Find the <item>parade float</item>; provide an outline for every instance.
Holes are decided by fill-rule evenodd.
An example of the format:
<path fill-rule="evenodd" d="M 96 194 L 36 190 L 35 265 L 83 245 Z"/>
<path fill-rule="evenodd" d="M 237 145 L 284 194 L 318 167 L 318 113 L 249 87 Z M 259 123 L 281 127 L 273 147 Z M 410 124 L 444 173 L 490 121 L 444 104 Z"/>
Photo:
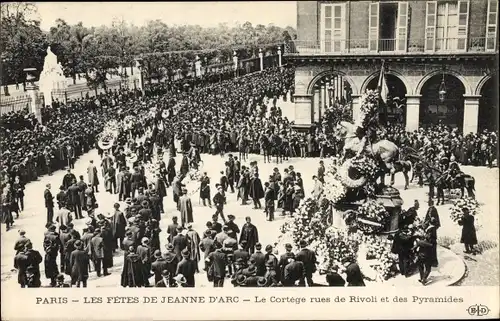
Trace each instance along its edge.
<path fill-rule="evenodd" d="M 291 243 L 297 247 L 300 240 L 305 240 L 309 248 L 317 252 L 319 271 L 328 272 L 336 265 L 341 266 L 344 259 L 348 257 L 357 262 L 366 278 L 382 282 L 396 275 L 398 271 L 396 266 L 397 258 L 391 251 L 392 241 L 390 236 L 396 232 L 403 202 L 397 189 L 384 184 L 384 176 L 391 171 L 393 161 L 398 160 L 399 150 L 392 142 L 377 139 L 378 123 L 378 100 L 379 96 L 377 91 L 367 91 L 363 97 L 360 116 L 352 123 L 340 121 L 335 134 L 343 138 L 345 143 L 342 159 L 332 158 L 326 166 L 324 192 L 319 200 L 309 198 L 303 201 L 294 217 L 286 221 L 281 228 L 282 233 L 277 244 Z"/>

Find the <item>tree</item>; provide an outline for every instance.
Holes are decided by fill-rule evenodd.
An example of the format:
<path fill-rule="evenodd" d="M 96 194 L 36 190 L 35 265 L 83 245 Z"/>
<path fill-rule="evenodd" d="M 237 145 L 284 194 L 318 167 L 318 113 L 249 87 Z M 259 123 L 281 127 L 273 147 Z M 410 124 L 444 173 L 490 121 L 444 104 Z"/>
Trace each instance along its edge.
<path fill-rule="evenodd" d="M 36 5 L 29 2 L 12 2 L 8 3 L 1 3 L 1 20 L 2 32 L 0 32 L 0 52 L 2 52 L 2 83 L 5 85 L 14 82 L 18 83 L 25 80 L 23 69 L 29 67 L 34 67 L 40 72 L 43 65 L 43 59 L 45 55 L 45 49 L 47 44 L 45 35 L 40 28 L 40 22 L 32 18 L 37 11 Z"/>

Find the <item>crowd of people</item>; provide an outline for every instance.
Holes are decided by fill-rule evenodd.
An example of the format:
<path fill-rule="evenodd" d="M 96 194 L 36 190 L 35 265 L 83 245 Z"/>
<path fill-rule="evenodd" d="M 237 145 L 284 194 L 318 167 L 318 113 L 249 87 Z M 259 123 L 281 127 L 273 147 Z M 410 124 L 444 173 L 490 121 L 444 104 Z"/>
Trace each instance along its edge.
<path fill-rule="evenodd" d="M 290 166 L 284 170 L 283 178 L 277 166 L 263 185 L 255 161 L 247 168 L 240 163 L 251 153 L 264 153 L 264 162 L 275 160 L 277 164 L 288 157 L 302 157 L 336 155 L 342 150 L 341 140 L 331 144 L 319 127 L 307 133 L 297 133 L 276 104 L 279 98 L 293 97 L 294 69 L 286 67 L 269 69 L 238 78 L 211 77 L 203 82 L 181 81 L 153 84 L 145 91 L 121 89 L 43 109 L 43 125 L 37 123 L 33 116 L 25 111 L 2 116 L 2 215 L 8 230 L 24 206 L 24 185 L 40 176 L 62 168 L 68 169 L 56 198 L 56 210 L 50 184 L 44 193 L 47 221 L 44 243 L 45 258 L 35 250 L 23 230 L 15 247 L 16 253 L 15 265 L 19 272 L 20 286 L 36 287 L 41 285 L 39 264 L 44 260 L 45 274 L 52 286 L 68 286 L 64 281 L 64 274 L 71 276 L 71 285 L 86 287 L 90 269 L 99 276 L 107 275 L 113 264 L 113 253 L 121 249 L 124 256 L 121 285 L 125 287 L 156 286 L 194 286 L 194 276 L 199 270 L 202 251 L 208 279 L 218 288 L 228 276 L 234 286 L 276 286 L 313 285 L 312 276 L 316 269 L 316 257 L 305 245 L 295 256 L 287 244 L 287 252 L 278 258 L 271 244 L 264 247 L 259 243 L 258 230 L 249 216 L 241 229 L 234 223 L 234 216 L 224 214 L 227 193 L 234 191 L 243 206 L 251 199 L 255 209 L 263 209 L 268 220 L 273 220 L 275 209 L 282 209 L 281 215 L 293 215 L 305 193 L 301 175 Z M 456 131 L 438 127 L 407 134 L 401 126 L 389 126 L 384 136 L 401 146 L 409 146 L 432 157 L 444 154 L 461 160 L 463 164 L 491 165 L 496 155 L 496 136 L 493 132 L 462 136 Z M 202 153 L 229 155 L 212 199 L 210 178 L 205 174 L 200 178 L 199 194 L 204 205 L 215 206 L 213 221 L 206 224 L 207 230 L 200 234 L 192 228 L 193 221 L 191 196 L 182 182 L 191 169 L 197 169 Z M 78 181 L 71 171 L 77 158 L 94 147 L 98 147 L 105 190 L 127 204 L 123 209 L 118 201 L 111 216 L 95 215 L 98 205 L 94 199 L 100 185 L 97 174 L 98 168 L 90 161 L 87 180 L 81 175 Z M 168 227 L 167 252 L 162 252 L 159 237 L 164 198 L 170 185 L 181 221 L 176 216 Z M 336 271 L 345 273 L 344 278 L 333 271 L 326 276 L 329 285 L 362 285 L 361 273 L 355 262 L 347 261 Z M 130 116 L 137 119 L 121 131 L 113 148 L 104 149 L 98 146 L 99 136 L 109 121 L 124 120 Z M 154 182 L 146 178 L 145 165 L 153 162 L 153 154 L 161 155 L 168 149 L 168 165 L 160 161 Z M 321 162 L 312 193 L 316 198 L 321 195 L 325 172 L 324 166 Z M 80 233 L 74 229 L 73 220 L 84 218 L 82 211 L 87 211 L 87 227 Z M 178 172 L 174 158 L 179 150 L 184 154 Z M 131 153 L 137 156 L 131 165 L 128 161 Z M 154 275 L 154 284 L 148 280 Z"/>

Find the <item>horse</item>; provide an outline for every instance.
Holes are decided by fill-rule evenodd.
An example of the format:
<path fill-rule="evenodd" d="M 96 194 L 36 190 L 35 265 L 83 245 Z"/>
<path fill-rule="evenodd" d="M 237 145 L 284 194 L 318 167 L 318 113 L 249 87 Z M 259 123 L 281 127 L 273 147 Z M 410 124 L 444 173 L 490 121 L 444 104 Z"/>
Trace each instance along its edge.
<path fill-rule="evenodd" d="M 269 138 L 267 135 L 263 134 L 260 138 L 260 143 L 263 153 L 264 158 L 264 162 L 265 164 L 267 159 L 267 163 L 271 163 L 271 146 Z"/>
<path fill-rule="evenodd" d="M 409 185 L 409 178 L 408 174 L 412 169 L 412 163 L 408 160 L 398 160 L 393 162 L 393 165 L 394 171 L 391 175 L 391 186 L 394 185 L 395 181 L 395 174 L 399 172 L 403 173 L 405 180 L 405 185 L 404 189 L 407 190 Z"/>
<path fill-rule="evenodd" d="M 363 140 L 366 138 L 360 139 L 356 134 L 357 126 L 348 122 L 342 121 L 338 126 L 344 130 L 340 131 L 340 135 L 344 140 L 343 155 L 353 154 L 359 154 L 363 151 L 372 156 L 383 163 L 388 171 L 392 173 L 394 172 L 393 164 L 395 160 L 399 160 L 399 148 L 392 142 L 384 139 L 372 144 L 365 144 Z"/>
<path fill-rule="evenodd" d="M 278 164 L 280 160 L 282 164 L 283 160 L 282 146 L 282 138 L 278 135 L 273 134 L 271 137 L 271 149 L 273 157 L 276 157 L 276 164 Z"/>
<path fill-rule="evenodd" d="M 436 180 L 437 198 L 438 198 L 437 203 L 438 206 L 441 199 L 443 205 L 445 200 L 444 195 L 444 190 L 452 190 L 459 189 L 461 197 L 464 198 L 464 191 L 467 190 L 467 196 L 471 198 L 475 198 L 475 179 L 470 175 L 461 172 L 453 178 L 451 178 L 446 174 L 441 174 L 439 178 Z"/>

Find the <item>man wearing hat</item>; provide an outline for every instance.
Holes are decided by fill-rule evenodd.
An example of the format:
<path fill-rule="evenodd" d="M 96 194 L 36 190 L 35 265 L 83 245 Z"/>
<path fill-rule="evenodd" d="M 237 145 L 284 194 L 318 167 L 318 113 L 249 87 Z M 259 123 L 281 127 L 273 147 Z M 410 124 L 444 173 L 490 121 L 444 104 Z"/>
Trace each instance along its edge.
<path fill-rule="evenodd" d="M 65 281 L 65 277 L 64 274 L 59 274 L 56 279 L 56 283 L 55 287 L 58 288 L 67 288 L 71 287 L 69 283 L 68 285 Z"/>
<path fill-rule="evenodd" d="M 177 235 L 173 237 L 172 242 L 173 247 L 174 245 L 174 251 L 179 261 L 183 258 L 181 254 L 183 250 L 187 248 L 188 241 L 186 237 L 182 232 L 183 228 L 179 226 L 177 228 Z"/>
<path fill-rule="evenodd" d="M 169 271 L 165 270 L 163 270 L 160 275 L 160 280 L 156 282 L 155 283 L 155 287 L 172 287 L 175 282 Z M 155 275 L 155 279 L 156 281 L 156 277 Z"/>
<path fill-rule="evenodd" d="M 66 191 L 71 185 L 72 185 L 75 180 L 76 182 L 76 177 L 71 171 L 71 169 L 68 169 L 66 174 L 65 174 L 63 178 L 62 185 Z"/>
<path fill-rule="evenodd" d="M 26 243 L 31 242 L 25 235 L 27 233 L 23 230 L 19 230 L 19 237 L 16 241 L 14 247 L 15 252 L 16 250 L 16 255 L 24 250 Z M 14 266 L 15 268 L 17 267 L 15 266 Z"/>
<path fill-rule="evenodd" d="M 142 186 L 137 189 L 138 193 L 138 196 L 137 194 L 136 199 L 139 205 L 141 205 L 143 208 L 144 201 L 147 201 L 148 199 L 149 198 L 145 195 L 144 186 L 143 188 Z"/>
<path fill-rule="evenodd" d="M 308 286 L 313 286 L 312 276 L 316 271 L 316 267 L 317 261 L 316 254 L 312 251 L 306 248 L 308 243 L 304 240 L 300 240 L 299 243 L 301 249 L 296 256 L 296 260 L 303 262 L 305 270 L 305 274 Z"/>
<path fill-rule="evenodd" d="M 285 245 L 285 253 L 281 255 L 279 259 L 278 264 L 280 275 L 280 280 L 283 280 L 284 276 L 284 271 L 285 267 L 288 263 L 288 259 L 291 258 L 295 258 L 295 254 L 292 251 L 292 245 L 288 243 L 286 244 Z"/>
<path fill-rule="evenodd" d="M 182 252 L 182 260 L 178 263 L 176 273 L 176 275 L 182 274 L 185 277 L 186 281 L 186 287 L 195 287 L 195 275 L 197 267 L 196 266 L 197 263 L 191 260 L 189 251 L 185 248 Z"/>
<path fill-rule="evenodd" d="M 271 261 L 267 261 L 265 264 L 266 271 L 264 275 L 265 282 L 265 286 L 270 287 L 275 287 L 279 286 L 279 277 L 275 269 L 275 264 Z"/>
<path fill-rule="evenodd" d="M 78 194 L 79 200 L 81 209 L 86 210 L 86 205 L 85 192 L 88 187 L 86 183 L 85 184 L 83 175 L 81 175 L 79 176 L 79 180 L 77 183 L 78 189 L 79 187 Z"/>
<path fill-rule="evenodd" d="M 178 203 L 181 219 L 181 226 L 184 227 L 188 223 L 192 223 L 194 222 L 193 217 L 193 209 L 191 200 L 188 194 L 187 195 L 187 190 L 186 188 L 182 188 L 182 194 L 183 194 L 180 198 Z"/>
<path fill-rule="evenodd" d="M 98 178 L 97 169 L 93 163 L 93 160 L 90 160 L 89 166 L 88 166 L 87 170 L 89 185 L 91 188 L 93 192 L 97 193 L 99 192 L 98 189 L 99 182 Z"/>
<path fill-rule="evenodd" d="M 90 243 L 91 252 L 91 256 L 93 260 L 96 273 L 99 278 L 101 275 L 101 267 L 103 266 L 104 252 L 104 242 L 102 237 L 101 230 L 102 229 L 98 228 L 96 229 L 94 234 L 95 234 Z M 106 265 L 104 265 L 104 275 L 108 275 L 108 273 Z"/>
<path fill-rule="evenodd" d="M 172 223 L 167 226 L 167 230 L 166 231 L 168 236 L 167 239 L 169 243 L 172 243 L 173 239 L 177 234 L 177 230 L 179 226 L 178 222 L 178 218 L 177 216 L 173 216 L 172 219 Z"/>
<path fill-rule="evenodd" d="M 33 246 L 31 242 L 27 242 L 25 246 L 24 254 L 26 257 L 26 264 L 27 270 L 26 268 L 27 286 L 30 287 L 35 287 L 37 288 L 41 286 L 41 283 L 40 276 L 41 278 L 39 266 L 43 259 L 39 252 L 33 249 Z"/>
<path fill-rule="evenodd" d="M 60 251 L 62 254 L 63 247 L 59 235 L 56 231 L 56 226 L 52 225 L 48 227 L 48 231 L 45 236 L 44 241 L 44 248 L 45 254 L 44 263 L 46 279 L 47 278 L 51 280 L 51 286 L 55 286 L 56 278 L 59 273 L 57 262 L 57 256 Z"/>
<path fill-rule="evenodd" d="M 210 229 L 209 229 L 204 232 L 204 236 L 202 240 L 200 242 L 200 249 L 204 254 L 204 258 L 206 259 L 211 252 L 215 251 L 214 239 L 213 237 Z M 207 269 L 206 265 L 204 270 L 208 270 L 208 267 Z"/>
<path fill-rule="evenodd" d="M 171 281 L 170 285 L 171 284 L 173 283 L 173 278 L 175 275 L 177 268 L 177 266 L 180 260 L 178 259 L 174 250 L 174 246 L 171 244 L 166 245 L 167 252 L 165 252 L 163 256 L 166 262 L 166 269 L 169 271 L 172 283 Z"/>
<path fill-rule="evenodd" d="M 89 261 L 90 261 L 88 253 L 84 249 L 83 244 L 80 240 L 76 240 L 74 244 L 76 249 L 72 251 L 70 256 L 71 276 L 71 283 L 72 285 L 76 284 L 77 287 L 80 287 L 80 282 L 83 283 L 83 288 L 87 287 L 87 281 L 89 274 Z"/>
<path fill-rule="evenodd" d="M 231 214 L 229 214 L 228 217 L 228 222 L 226 222 L 226 225 L 230 231 L 231 229 L 235 234 L 237 237 L 240 232 L 240 229 L 236 223 L 234 222 L 235 218 L 235 216 Z"/>
<path fill-rule="evenodd" d="M 59 193 L 56 194 L 56 199 L 58 206 L 59 209 L 61 209 L 64 203 L 65 205 L 68 201 L 68 196 L 66 192 L 66 189 L 61 185 L 59 189 L 60 190 Z"/>
<path fill-rule="evenodd" d="M 136 252 L 140 258 L 142 262 L 145 269 L 145 272 L 148 276 L 151 270 L 151 254 L 150 241 L 147 237 L 143 237 L 141 240 L 141 244 L 137 247 Z"/>
<path fill-rule="evenodd" d="M 264 275 L 266 271 L 265 262 L 266 264 L 265 258 L 265 254 L 261 252 L 263 246 L 259 243 L 257 243 L 255 247 L 256 249 L 255 253 L 254 253 L 250 256 L 250 260 L 253 260 L 257 269 L 257 276 L 264 276 Z"/>
<path fill-rule="evenodd" d="M 142 208 L 138 211 L 138 215 L 140 216 L 142 221 L 149 221 L 152 217 L 152 212 L 149 206 L 149 204 L 148 200 L 143 200 L 141 204 Z"/>
<path fill-rule="evenodd" d="M 258 231 L 256 227 L 256 226 L 251 223 L 251 219 L 248 215 L 245 220 L 247 222 L 243 225 L 239 243 L 241 244 L 242 240 L 246 241 L 246 250 L 251 254 L 254 252 L 255 244 L 259 242 Z"/>
<path fill-rule="evenodd" d="M 128 253 L 125 258 L 124 264 L 121 276 L 121 287 L 141 287 L 149 285 L 148 276 L 148 271 L 146 271 L 144 267 L 140 257 L 136 252 L 134 247 L 130 246 L 127 252 Z"/>
<path fill-rule="evenodd" d="M 79 196 L 80 189 L 77 184 L 76 179 L 72 182 L 72 185 L 68 187 L 67 192 L 67 197 L 66 199 L 71 208 L 71 209 L 75 214 L 75 219 L 82 219 L 83 217 L 82 213 L 82 209 L 80 201 L 80 194 Z"/>
<path fill-rule="evenodd" d="M 161 213 L 163 213 L 163 198 L 160 198 L 155 190 L 154 189 L 150 191 L 149 199 L 152 218 L 158 221 L 158 223 L 161 219 Z"/>
<path fill-rule="evenodd" d="M 215 242 L 216 250 L 208 255 L 205 259 L 208 266 L 207 277 L 209 277 L 209 281 L 212 278 L 214 287 L 223 287 L 225 277 L 226 273 L 226 264 L 227 260 L 226 255 L 222 250 L 222 244 L 218 242 Z"/>
<path fill-rule="evenodd" d="M 161 281 L 163 276 L 163 272 L 166 271 L 168 272 L 168 264 L 165 259 L 162 255 L 159 249 L 154 252 L 154 257 L 155 261 L 151 264 L 151 270 L 154 274 L 155 278 L 155 284 L 156 284 Z"/>
<path fill-rule="evenodd" d="M 223 212 L 224 206 L 225 203 L 226 205 L 226 198 L 223 187 L 219 185 L 217 188 L 217 193 L 214 195 L 213 200 L 214 204 L 216 208 L 216 211 L 214 215 L 220 215 L 223 221 L 224 221 L 225 223 L 226 219 Z"/>

